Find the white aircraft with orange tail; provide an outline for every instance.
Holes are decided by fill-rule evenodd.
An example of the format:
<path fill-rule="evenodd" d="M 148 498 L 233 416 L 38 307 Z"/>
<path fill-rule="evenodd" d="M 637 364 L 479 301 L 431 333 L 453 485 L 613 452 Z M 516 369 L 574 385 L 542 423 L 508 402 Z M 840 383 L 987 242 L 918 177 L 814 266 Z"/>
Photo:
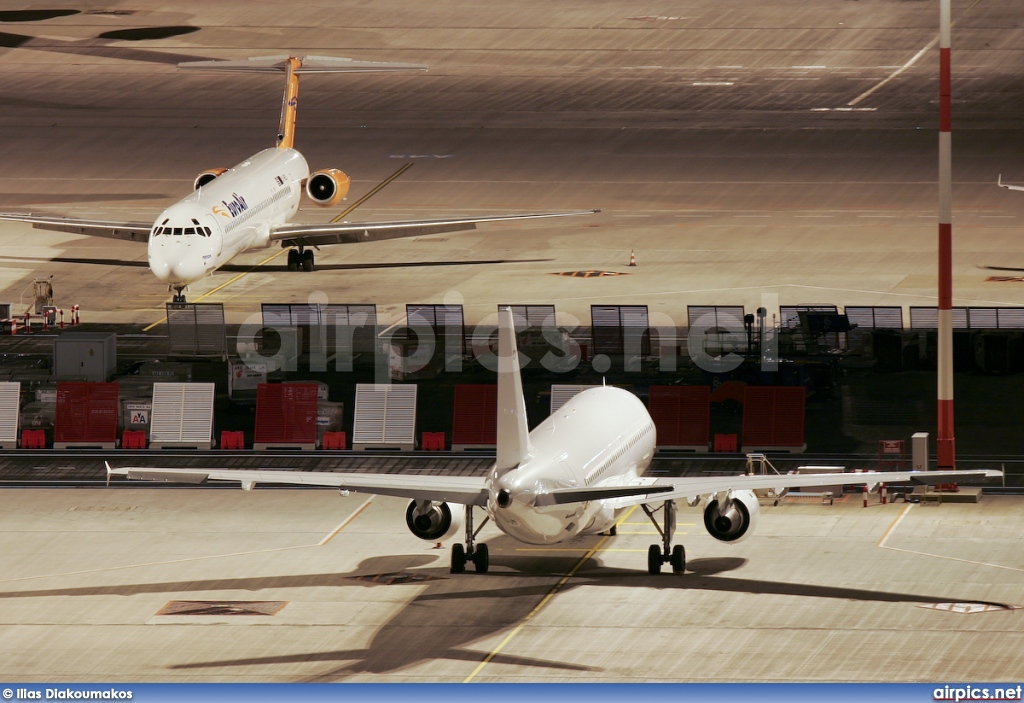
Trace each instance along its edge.
<path fill-rule="evenodd" d="M 212 168 L 197 175 L 192 193 L 163 211 L 154 223 L 93 220 L 30 214 L 0 213 L 0 219 L 32 223 L 37 228 L 148 243 L 149 266 L 156 277 L 167 284 L 175 302 L 185 302 L 184 290 L 243 252 L 278 244 L 288 248 L 288 270 L 314 270 L 313 248 L 331 244 L 356 243 L 472 229 L 477 223 L 591 214 L 598 210 L 481 216 L 424 220 L 356 223 L 288 224 L 298 211 L 303 191 L 316 204 L 327 207 L 338 206 L 348 193 L 351 179 L 341 171 L 330 167 L 311 173 L 303 155 L 294 148 L 299 74 L 426 70 L 423 65 L 356 61 L 350 59 L 310 56 L 257 58 L 239 61 L 203 61 L 178 64 L 181 69 L 256 72 L 283 72 L 287 79 L 277 146 L 261 151 L 232 168 Z"/>
<path fill-rule="evenodd" d="M 648 573 L 657 574 L 667 562 L 675 573 L 684 573 L 687 558 L 682 544 L 673 545 L 677 499 L 694 507 L 704 502 L 704 527 L 714 539 L 734 544 L 754 533 L 759 511 L 757 490 L 830 485 L 837 483 L 875 485 L 898 482 L 945 483 L 999 477 L 999 470 L 917 471 L 800 474 L 732 475 L 656 478 L 644 476 L 656 447 L 654 422 L 641 400 L 625 389 L 603 386 L 581 392 L 529 432 L 511 308 L 499 309 L 496 451 L 495 465 L 483 476 L 447 476 L 276 470 L 268 469 L 113 467 L 106 463 L 107 477 L 182 483 L 235 480 L 247 491 L 259 483 L 325 486 L 339 489 L 344 496 L 353 491 L 412 499 L 405 511 L 407 528 L 417 537 L 432 542 L 455 537 L 464 529 L 465 542 L 452 545 L 450 572 L 463 572 L 470 561 L 478 573 L 488 572 L 490 561 L 487 545 L 475 541 L 481 527 L 474 527 L 474 508 L 481 509 L 503 533 L 527 544 L 550 546 L 585 534 L 614 533 L 627 508 L 639 505 L 654 524 L 662 540 L 648 548 Z"/>

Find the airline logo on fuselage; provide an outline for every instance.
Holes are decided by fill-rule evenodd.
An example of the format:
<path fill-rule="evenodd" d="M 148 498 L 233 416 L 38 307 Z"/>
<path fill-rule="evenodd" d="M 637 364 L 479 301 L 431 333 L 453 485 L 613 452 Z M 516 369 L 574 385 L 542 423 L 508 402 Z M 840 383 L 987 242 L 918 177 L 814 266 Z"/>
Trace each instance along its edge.
<path fill-rule="evenodd" d="M 248 209 L 245 199 L 233 192 L 231 201 L 221 201 L 223 208 L 219 205 L 212 207 L 213 214 L 223 216 L 228 218 L 232 218 L 236 217 L 243 212 Z"/>

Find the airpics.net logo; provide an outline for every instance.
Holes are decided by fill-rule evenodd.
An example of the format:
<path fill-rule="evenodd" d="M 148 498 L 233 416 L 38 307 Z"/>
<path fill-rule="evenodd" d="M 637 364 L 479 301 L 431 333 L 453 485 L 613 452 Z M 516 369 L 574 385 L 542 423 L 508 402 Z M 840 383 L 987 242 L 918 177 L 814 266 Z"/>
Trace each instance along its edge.
<path fill-rule="evenodd" d="M 963 701 L 1018 701 L 1022 700 L 1023 685 L 996 687 L 966 685 L 960 686 L 945 685 L 934 689 L 933 694 L 933 700 L 940 701 L 952 701 L 956 702 Z"/>
<path fill-rule="evenodd" d="M 254 372 L 299 371 L 299 361 L 312 372 L 352 372 L 355 358 L 373 356 L 376 383 L 384 383 L 429 369 L 460 374 L 468 361 L 494 372 L 498 371 L 498 315 L 496 309 L 475 325 L 463 325 L 463 297 L 452 290 L 426 314 L 412 313 L 394 325 L 378 326 L 375 315 L 350 309 L 349 305 L 330 305 L 326 294 L 319 290 L 309 295 L 307 304 L 292 304 L 283 319 L 266 319 L 261 312 L 249 316 L 238 329 L 236 353 Z M 570 313 L 549 314 L 542 320 L 516 319 L 517 334 L 528 330 L 529 344 L 521 338 L 517 356 L 521 369 L 531 365 L 555 373 L 573 373 L 584 363 L 599 375 L 612 371 L 613 357 L 623 373 L 639 373 L 651 367 L 659 372 L 676 372 L 680 358 L 710 374 L 726 374 L 752 359 L 764 373 L 779 370 L 778 336 L 761 314 L 761 325 L 750 325 L 735 316 L 721 313 L 704 315 L 682 327 L 666 313 L 650 311 L 645 326 L 624 326 L 610 330 L 618 335 L 616 352 L 595 351 L 596 335 L 606 335 L 610 329 L 591 330 Z M 779 309 L 776 294 L 762 295 L 762 309 Z"/>

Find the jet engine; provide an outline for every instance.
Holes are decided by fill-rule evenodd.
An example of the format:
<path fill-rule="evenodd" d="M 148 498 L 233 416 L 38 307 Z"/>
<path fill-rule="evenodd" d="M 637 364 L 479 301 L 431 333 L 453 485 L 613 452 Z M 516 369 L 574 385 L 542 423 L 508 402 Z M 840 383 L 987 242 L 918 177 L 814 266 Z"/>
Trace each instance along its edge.
<path fill-rule="evenodd" d="M 406 512 L 406 522 L 410 531 L 418 538 L 429 541 L 442 541 L 459 533 L 464 524 L 466 509 L 464 505 L 422 500 L 413 500 L 409 505 Z"/>
<path fill-rule="evenodd" d="M 759 503 L 755 494 L 748 490 L 729 491 L 724 498 L 720 496 L 708 502 L 704 512 L 704 524 L 709 534 L 716 539 L 725 542 L 739 542 L 754 531 L 759 513 Z"/>
<path fill-rule="evenodd" d="M 310 175 L 306 184 L 306 192 L 310 199 L 320 206 L 336 206 L 344 199 L 348 192 L 350 185 L 350 178 L 340 170 L 331 168 L 317 171 Z"/>
<path fill-rule="evenodd" d="M 194 189 L 197 190 L 201 187 L 206 185 L 227 171 L 227 168 L 212 168 L 204 171 L 198 174 L 194 182 Z"/>

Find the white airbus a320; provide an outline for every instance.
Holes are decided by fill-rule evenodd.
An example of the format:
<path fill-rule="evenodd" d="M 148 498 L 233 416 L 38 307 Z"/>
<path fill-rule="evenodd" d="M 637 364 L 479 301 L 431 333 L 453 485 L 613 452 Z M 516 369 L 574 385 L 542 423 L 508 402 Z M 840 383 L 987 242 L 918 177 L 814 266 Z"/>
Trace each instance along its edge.
<path fill-rule="evenodd" d="M 231 168 L 215 168 L 201 172 L 194 181 L 194 192 L 161 212 L 154 223 L 93 220 L 30 214 L 0 213 L 0 220 L 26 221 L 38 228 L 148 243 L 148 259 L 150 270 L 174 292 L 173 302 L 185 302 L 184 290 L 243 252 L 268 247 L 276 243 L 288 248 L 288 270 L 314 270 L 314 247 L 332 244 L 354 243 L 473 229 L 476 223 L 591 214 L 597 210 L 367 223 L 287 224 L 298 210 L 303 190 L 314 203 L 327 207 L 338 205 L 348 193 L 350 180 L 344 172 L 330 167 L 311 173 L 305 159 L 294 147 L 299 74 L 318 72 L 364 72 L 426 69 L 423 65 L 353 61 L 349 59 L 322 57 L 272 57 L 237 61 L 204 61 L 179 64 L 179 68 L 227 71 L 284 72 L 287 80 L 277 147 L 263 150 Z"/>
<path fill-rule="evenodd" d="M 667 562 L 676 574 L 685 571 L 686 559 L 683 544 L 673 545 L 677 499 L 695 506 L 704 501 L 704 526 L 712 537 L 731 544 L 753 533 L 760 510 L 756 490 L 827 485 L 838 483 L 873 485 L 896 482 L 943 483 L 1003 475 L 1000 470 L 914 471 L 844 473 L 751 475 L 666 478 L 644 477 L 655 450 L 655 426 L 645 406 L 633 393 L 609 385 L 580 392 L 530 432 L 528 426 L 511 308 L 499 309 L 496 462 L 486 475 L 477 477 L 232 469 L 111 468 L 107 463 L 108 482 L 111 477 L 171 482 L 239 481 L 245 491 L 260 483 L 329 486 L 342 490 L 409 498 L 405 521 L 412 534 L 427 541 L 446 540 L 464 530 L 464 541 L 451 548 L 451 572 L 463 572 L 470 561 L 480 574 L 489 570 L 488 545 L 475 542 L 479 529 L 474 527 L 474 509 L 482 509 L 502 532 L 527 544 L 554 545 L 582 534 L 613 533 L 626 508 L 639 504 L 661 534 L 661 543 L 649 546 L 648 571 L 656 575 Z"/>

